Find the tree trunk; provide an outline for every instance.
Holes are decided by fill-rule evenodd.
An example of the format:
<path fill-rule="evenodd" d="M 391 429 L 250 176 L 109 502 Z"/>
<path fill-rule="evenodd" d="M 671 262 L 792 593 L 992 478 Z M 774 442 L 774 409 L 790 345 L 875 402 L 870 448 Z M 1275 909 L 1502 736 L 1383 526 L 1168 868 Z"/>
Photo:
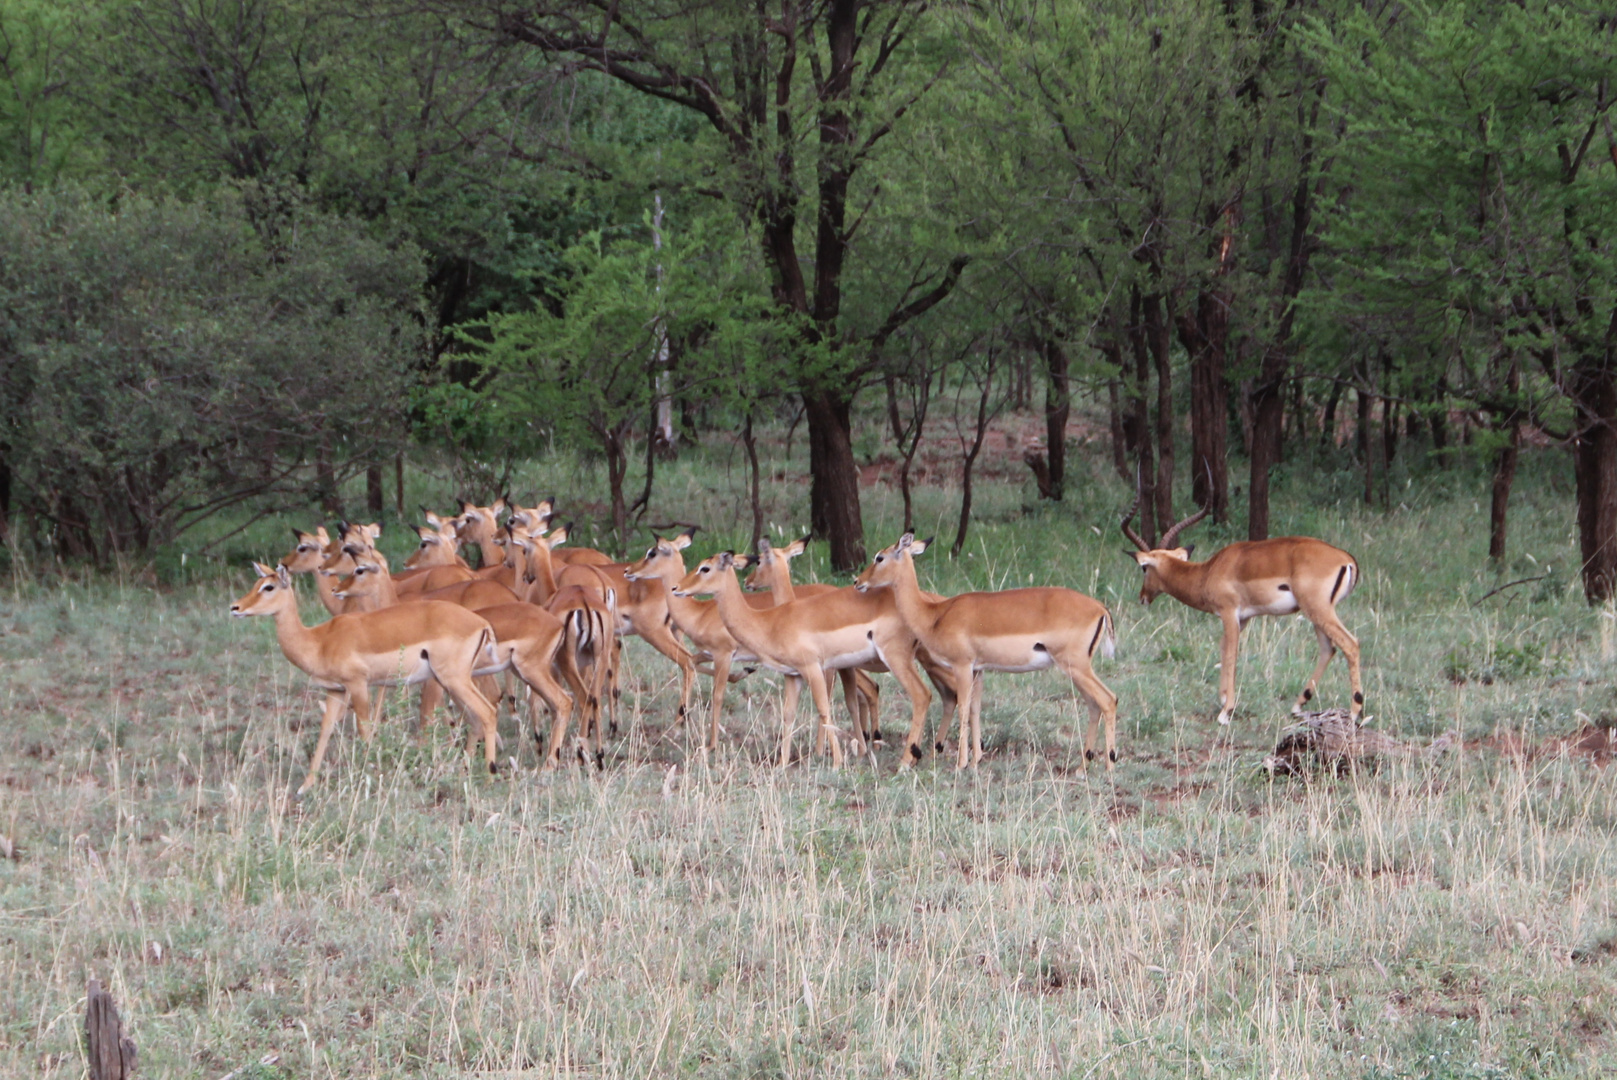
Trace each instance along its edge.
<path fill-rule="evenodd" d="M 1172 507 L 1175 454 L 1173 385 L 1171 362 L 1171 314 L 1164 318 L 1162 294 L 1152 294 L 1143 298 L 1146 341 L 1153 358 L 1157 381 L 1156 447 L 1157 457 L 1157 479 L 1155 485 L 1156 520 L 1164 530 L 1176 519 Z"/>
<path fill-rule="evenodd" d="M 1123 416 L 1120 403 L 1120 379 L 1113 378 L 1107 381 L 1109 431 L 1114 468 L 1124 482 L 1132 484 L 1133 478 L 1128 467 L 1128 451 Z M 1108 356 L 1117 362 L 1116 349 L 1107 351 Z"/>
<path fill-rule="evenodd" d="M 1182 344 L 1190 359 L 1190 417 L 1192 452 L 1190 464 L 1193 500 L 1198 506 L 1208 509 L 1216 521 L 1222 522 L 1228 514 L 1227 413 L 1227 386 L 1224 373 L 1228 330 L 1228 297 L 1208 290 L 1199 291 L 1194 311 L 1181 312 L 1176 319 Z"/>
<path fill-rule="evenodd" d="M 1137 462 L 1133 478 L 1139 493 L 1139 526 L 1142 537 L 1154 545 L 1158 534 L 1156 516 L 1156 474 L 1148 400 L 1151 372 L 1150 356 L 1145 339 L 1140 295 L 1136 287 L 1131 293 L 1129 325 L 1126 330 L 1133 362 L 1133 379 L 1130 387 L 1129 406 L 1124 422 L 1125 439 Z"/>
<path fill-rule="evenodd" d="M 1510 421 L 1509 440 L 1499 451 L 1496 457 L 1492 485 L 1489 558 L 1496 563 L 1503 563 L 1506 558 L 1508 506 L 1517 466 L 1520 438 L 1520 421 L 1513 417 Z"/>
<path fill-rule="evenodd" d="M 395 457 L 394 461 L 396 508 L 398 518 L 402 521 L 405 516 L 405 455 L 401 450 Z"/>
<path fill-rule="evenodd" d="M 814 533 L 829 540 L 832 568 L 840 573 L 862 568 L 866 562 L 858 484 L 858 472 L 851 444 L 851 399 L 827 390 L 817 389 L 803 394 L 810 442 L 811 518 Z"/>
<path fill-rule="evenodd" d="M 1343 384 L 1339 379 L 1332 382 L 1323 415 L 1319 446 L 1323 449 L 1334 446 L 1336 441 L 1336 420 Z"/>
<path fill-rule="evenodd" d="M 1364 502 L 1367 507 L 1373 504 L 1374 478 L 1373 444 L 1371 428 L 1372 421 L 1373 397 L 1367 390 L 1359 389 L 1357 393 L 1357 448 L 1363 464 L 1364 480 Z"/>
<path fill-rule="evenodd" d="M 1589 603 L 1602 603 L 1613 597 L 1617 576 L 1617 380 L 1600 360 L 1573 368 L 1571 386 L 1580 426 L 1572 446 L 1576 481 L 1577 512 L 1585 596 Z"/>
<path fill-rule="evenodd" d="M 956 536 L 950 551 L 951 558 L 959 558 L 967 538 L 973 501 L 973 473 L 974 465 L 984 441 L 988 424 L 988 406 L 991 393 L 994 370 L 992 359 L 990 358 L 980 396 L 973 441 L 963 460 L 961 505 Z"/>
<path fill-rule="evenodd" d="M 374 517 L 380 517 L 385 510 L 385 503 L 383 477 L 383 468 L 380 461 L 367 466 L 366 473 L 366 487 L 367 509 L 370 515 Z"/>
<path fill-rule="evenodd" d="M 1283 381 L 1289 366 L 1289 357 L 1283 346 L 1275 345 L 1266 352 L 1262 371 L 1252 394 L 1254 416 L 1250 470 L 1248 540 L 1268 539 L 1270 529 L 1269 496 L 1270 469 L 1279 461 L 1283 419 Z"/>
<path fill-rule="evenodd" d="M 611 510 L 613 528 L 619 550 L 627 548 L 627 508 L 624 491 L 627 468 L 627 454 L 621 429 L 612 429 L 607 432 L 603 441 L 607 461 Z"/>
<path fill-rule="evenodd" d="M 753 424 L 753 411 L 749 409 L 745 419 L 742 436 L 747 455 L 750 475 L 750 500 L 752 515 L 752 530 L 748 551 L 757 553 L 764 526 L 761 502 L 760 467 Z"/>
<path fill-rule="evenodd" d="M 136 1045 L 123 1033 L 120 1017 L 112 997 L 95 978 L 88 981 L 84 1026 L 88 1072 L 91 1080 L 125 1080 L 134 1076 L 137 1057 Z"/>
<path fill-rule="evenodd" d="M 1064 494 L 1065 436 L 1070 409 L 1070 388 L 1068 359 L 1059 342 L 1052 338 L 1045 338 L 1038 344 L 1047 375 L 1045 413 L 1045 447 L 1042 451 L 1030 449 L 1024 452 L 1024 461 L 1033 473 L 1041 498 L 1061 501 Z M 1025 373 L 1031 381 L 1031 374 L 1021 365 L 1013 369 L 1019 379 Z"/>

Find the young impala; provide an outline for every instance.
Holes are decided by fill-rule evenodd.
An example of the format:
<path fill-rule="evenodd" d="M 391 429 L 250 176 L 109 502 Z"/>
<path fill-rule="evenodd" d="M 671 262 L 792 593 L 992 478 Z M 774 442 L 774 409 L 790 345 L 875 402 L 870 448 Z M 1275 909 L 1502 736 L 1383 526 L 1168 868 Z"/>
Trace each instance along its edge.
<path fill-rule="evenodd" d="M 1138 496 L 1121 521 L 1122 532 L 1139 550 L 1126 552 L 1144 572 L 1140 600 L 1145 605 L 1164 593 L 1197 610 L 1217 615 L 1223 624 L 1219 724 L 1228 724 L 1236 703 L 1236 670 L 1240 632 L 1253 616 L 1301 614 L 1313 624 L 1319 646 L 1318 664 L 1293 707 L 1294 714 L 1313 698 L 1317 683 L 1339 648 L 1347 661 L 1352 692 L 1351 716 L 1360 716 L 1363 706 L 1359 643 L 1338 618 L 1335 608 L 1357 585 L 1360 571 L 1353 556 L 1320 540 L 1306 537 L 1287 537 L 1232 543 L 1201 563 L 1190 562 L 1194 545 L 1175 547 L 1178 534 L 1207 515 L 1206 508 L 1172 526 L 1154 549 L 1129 526 L 1139 503 Z"/>
<path fill-rule="evenodd" d="M 274 568 L 254 563 L 259 579 L 230 609 L 232 617 L 269 616 L 275 620 L 277 638 L 284 655 L 327 693 L 320 734 L 306 777 L 297 792 L 301 795 L 314 785 L 335 724 L 349 706 L 354 710 L 361 737 L 368 742 L 372 736 L 369 689 L 370 685 L 419 684 L 435 678 L 477 723 L 468 725 L 468 753 L 481 732 L 489 772 L 497 772 L 495 710 L 473 683 L 474 666 L 492 660 L 493 632 L 487 620 L 463 608 L 443 602 L 408 603 L 369 613 L 338 615 L 312 629 L 301 623 L 290 573 L 283 567 Z"/>
<path fill-rule="evenodd" d="M 857 589 L 891 591 L 903 619 L 935 662 L 952 672 L 961 720 L 958 768 L 981 761 L 981 681 L 974 676 L 983 671 L 1024 672 L 1058 667 L 1071 679 L 1089 706 L 1091 719 L 1085 743 L 1086 759 L 1095 758 L 1100 724 L 1104 722 L 1108 770 L 1116 763 L 1116 697 L 1095 675 L 1090 662 L 1097 652 L 1109 658 L 1116 642 L 1110 617 L 1103 604 L 1071 589 L 1053 587 L 1012 589 L 998 592 L 970 592 L 932 602 L 919 588 L 913 559 L 929 545 L 906 533 L 896 544 L 879 552 L 856 582 Z"/>

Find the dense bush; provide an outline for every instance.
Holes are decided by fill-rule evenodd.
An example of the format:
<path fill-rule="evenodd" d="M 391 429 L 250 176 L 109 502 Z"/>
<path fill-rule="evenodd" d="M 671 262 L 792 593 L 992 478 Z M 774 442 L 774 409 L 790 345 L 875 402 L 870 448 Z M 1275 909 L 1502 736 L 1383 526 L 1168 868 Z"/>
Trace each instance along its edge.
<path fill-rule="evenodd" d="M 289 498 L 330 497 L 344 476 L 394 449 L 404 430 L 403 400 L 427 345 L 428 326 L 420 301 L 423 263 L 415 247 L 380 243 L 351 221 L 314 212 L 257 191 L 225 191 L 205 201 L 186 203 L 126 195 L 110 205 L 75 189 L 38 194 L 0 191 L 0 486 L 18 543 L 48 545 L 63 554 L 103 561 L 165 543 L 219 511 L 255 501 L 266 511 Z"/>

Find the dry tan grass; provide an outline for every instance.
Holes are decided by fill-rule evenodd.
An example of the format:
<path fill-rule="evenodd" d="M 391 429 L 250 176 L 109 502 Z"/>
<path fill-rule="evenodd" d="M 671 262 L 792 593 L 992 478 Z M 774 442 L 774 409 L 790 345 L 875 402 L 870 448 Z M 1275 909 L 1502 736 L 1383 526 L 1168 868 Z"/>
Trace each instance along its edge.
<path fill-rule="evenodd" d="M 677 687 L 670 667 L 634 644 L 626 697 L 631 723 L 603 774 L 535 772 L 531 742 L 514 777 L 492 782 L 468 769 L 445 730 L 417 746 L 401 699 L 373 748 L 339 736 L 322 787 L 299 807 L 286 802 L 311 750 L 317 704 L 259 624 L 226 623 L 222 611 L 241 583 L 205 583 L 163 593 L 112 586 L 19 585 L 0 606 L 0 698 L 9 748 L 0 767 L 0 830 L 18 846 L 0 882 L 0 1074 L 78 1077 L 83 983 L 92 974 L 110 985 L 151 1076 L 735 1076 L 1561 1076 L 1597 1074 L 1617 1062 L 1610 1011 L 1617 965 L 1617 796 L 1610 771 L 1551 741 L 1610 702 L 1609 668 L 1593 614 L 1565 594 L 1474 610 L 1454 579 L 1410 574 L 1407 547 L 1429 520 L 1339 522 L 1368 578 L 1343 615 L 1365 643 L 1370 706 L 1383 730 L 1420 743 L 1457 726 L 1468 742 L 1444 758 L 1392 757 L 1378 769 L 1273 779 L 1260 768 L 1312 659 L 1312 634 L 1295 622 L 1254 622 L 1242 652 L 1243 709 L 1230 732 L 1215 729 L 1216 629 L 1181 609 L 1118 604 L 1136 580 L 1088 526 L 984 528 L 980 562 L 933 570 L 940 586 L 1019 583 L 1027 565 L 1110 599 L 1119 620 L 1121 658 L 1100 672 L 1123 698 L 1122 761 L 1113 779 L 1077 757 L 1077 707 L 1057 676 L 992 678 L 984 720 L 991 759 L 974 775 L 935 762 L 895 775 L 891 755 L 835 773 L 813 763 L 771 767 L 779 686 L 760 674 L 732 688 L 731 742 L 709 761 L 667 725 Z M 1490 662 L 1529 641 L 1547 648 L 1490 683 L 1448 681 L 1443 660 L 1461 645 Z M 1526 756 L 1480 741 L 1508 735 L 1551 749 Z M 1345 676 L 1333 667 L 1320 698 L 1345 698 Z M 1521 530 L 1555 552 L 1561 532 Z"/>

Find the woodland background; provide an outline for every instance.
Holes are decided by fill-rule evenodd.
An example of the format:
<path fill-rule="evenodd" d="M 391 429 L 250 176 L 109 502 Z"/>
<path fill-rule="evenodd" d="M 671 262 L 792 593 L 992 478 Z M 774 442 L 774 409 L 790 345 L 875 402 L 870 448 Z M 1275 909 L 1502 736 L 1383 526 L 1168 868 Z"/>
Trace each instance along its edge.
<path fill-rule="evenodd" d="M 1491 555 L 1506 558 L 1509 497 L 1522 444 L 1564 448 L 1572 468 L 1586 598 L 1606 601 L 1617 578 L 1617 238 L 1616 17 L 1594 8 L 1543 3 L 1165 2 L 642 2 L 455 0 L 3 0 L 0 24 L 0 525 L 8 554 L 137 563 L 221 513 L 234 524 L 317 502 L 333 513 L 403 513 L 406 456 L 444 461 L 467 496 L 493 497 L 517 466 L 563 446 L 605 459 L 609 493 L 601 512 L 621 543 L 652 500 L 657 462 L 710 432 L 740 433 L 758 487 L 755 426 L 801 427 L 810 450 L 809 516 L 840 571 L 865 559 L 855 418 L 882 425 L 902 490 L 926 425 L 951 409 L 963 469 L 957 551 L 970 523 L 972 461 L 993 418 L 1015 408 L 1043 411 L 1046 434 L 1023 447 L 1041 498 L 1066 494 L 1069 414 L 1076 403 L 1103 407 L 1116 473 L 1141 492 L 1147 537 L 1199 504 L 1256 539 L 1269 535 L 1271 474 L 1287 460 L 1362 473 L 1365 501 L 1389 503 L 1388 467 L 1403 454 L 1417 474 L 1476 458 L 1491 473 Z M 344 483 L 365 474 L 366 506 L 343 506 Z"/>

